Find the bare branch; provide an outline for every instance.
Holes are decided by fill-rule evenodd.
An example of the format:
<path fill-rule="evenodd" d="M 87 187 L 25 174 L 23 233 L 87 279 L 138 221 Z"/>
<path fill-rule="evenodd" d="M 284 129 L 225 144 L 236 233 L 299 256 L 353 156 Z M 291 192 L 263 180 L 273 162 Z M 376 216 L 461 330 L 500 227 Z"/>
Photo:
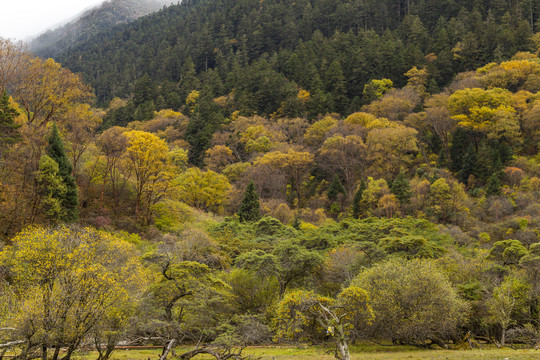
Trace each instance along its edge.
<path fill-rule="evenodd" d="M 1 344 L 0 343 L 0 348 L 5 348 L 14 346 L 28 342 L 25 340 L 18 340 L 16 341 L 12 341 L 7 343 Z"/>

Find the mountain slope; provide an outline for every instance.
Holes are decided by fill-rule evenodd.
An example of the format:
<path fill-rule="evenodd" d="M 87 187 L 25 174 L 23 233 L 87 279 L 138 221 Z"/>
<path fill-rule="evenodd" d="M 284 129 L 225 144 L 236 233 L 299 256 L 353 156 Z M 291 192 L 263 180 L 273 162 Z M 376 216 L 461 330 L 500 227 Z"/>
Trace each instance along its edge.
<path fill-rule="evenodd" d="M 74 20 L 56 29 L 47 31 L 31 41 L 29 44 L 29 49 L 40 57 L 53 57 L 74 44 L 86 41 L 93 36 L 116 25 L 128 23 L 140 17 L 148 14 L 157 10 L 164 5 L 172 3 L 168 0 L 110 0 L 100 5 L 85 12 Z"/>
<path fill-rule="evenodd" d="M 427 68 L 429 75 L 429 92 L 447 84 L 457 72 L 474 69 L 494 60 L 509 58 L 518 51 L 533 49 L 530 39 L 535 21 L 539 18 L 540 4 L 520 2 L 511 7 L 460 0 L 437 1 L 427 0 L 364 0 L 300 0 L 296 1 L 272 0 L 189 0 L 123 26 L 112 29 L 75 46 L 59 56 L 58 60 L 75 72 L 81 72 L 94 89 L 102 105 L 114 96 L 131 97 L 139 81 L 146 73 L 152 82 L 151 90 L 135 107 L 151 100 L 156 108 L 179 108 L 191 90 L 198 89 L 212 97 L 227 96 L 242 113 L 270 114 L 279 110 L 283 115 L 294 116 L 305 110 L 312 117 L 325 112 L 350 113 L 366 102 L 362 94 L 365 84 L 372 79 L 389 78 L 399 87 L 406 83 L 405 73 L 414 66 Z M 301 109 L 296 96 L 300 88 L 309 91 L 311 102 Z"/>

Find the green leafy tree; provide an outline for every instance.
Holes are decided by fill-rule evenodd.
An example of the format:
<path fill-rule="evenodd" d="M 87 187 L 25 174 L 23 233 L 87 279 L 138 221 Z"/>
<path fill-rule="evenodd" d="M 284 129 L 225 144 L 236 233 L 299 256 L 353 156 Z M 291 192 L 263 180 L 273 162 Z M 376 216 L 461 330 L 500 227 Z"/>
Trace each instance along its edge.
<path fill-rule="evenodd" d="M 499 325 L 501 329 L 500 343 L 501 347 L 506 345 L 507 330 L 511 325 L 516 324 L 516 317 L 521 313 L 527 312 L 527 299 L 530 286 L 525 279 L 522 279 L 521 276 L 511 275 L 506 277 L 502 283 L 494 289 L 492 294 L 487 303 L 490 315 L 489 320 L 493 323 Z"/>
<path fill-rule="evenodd" d="M 493 247 L 490 251 L 488 258 L 497 262 L 503 265 L 515 265 L 519 264 L 521 258 L 528 254 L 527 250 L 519 240 L 505 240 L 499 241 L 494 243 Z"/>
<path fill-rule="evenodd" d="M 254 185 L 253 181 L 250 181 L 246 189 L 245 194 L 243 199 L 239 210 L 237 214 L 239 218 L 239 220 L 243 222 L 248 221 L 256 221 L 261 219 L 259 198 Z"/>
<path fill-rule="evenodd" d="M 322 256 L 316 252 L 307 249 L 291 240 L 283 240 L 277 245 L 272 253 L 267 253 L 261 250 L 257 250 L 241 254 L 236 260 L 236 265 L 256 272 L 262 275 L 272 275 L 277 277 L 279 284 L 279 292 L 281 298 L 286 291 L 291 285 L 300 283 L 308 277 L 312 271 L 316 269 L 322 264 L 323 260 Z"/>
<path fill-rule="evenodd" d="M 352 285 L 366 290 L 371 300 L 375 317 L 373 323 L 367 330 L 370 336 L 378 338 L 385 338 L 397 343 L 423 345 L 430 341 L 445 347 L 444 340 L 448 339 L 457 334 L 458 328 L 465 316 L 466 305 L 460 298 L 448 279 L 437 268 L 434 262 L 429 260 L 413 259 L 411 260 L 393 260 L 375 265 L 361 273 L 353 280 Z"/>

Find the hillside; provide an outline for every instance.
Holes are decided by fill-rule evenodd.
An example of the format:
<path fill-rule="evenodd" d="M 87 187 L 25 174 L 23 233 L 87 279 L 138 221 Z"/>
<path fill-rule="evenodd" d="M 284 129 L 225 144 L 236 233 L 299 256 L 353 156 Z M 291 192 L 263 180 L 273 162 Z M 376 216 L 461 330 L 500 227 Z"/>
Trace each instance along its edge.
<path fill-rule="evenodd" d="M 24 45 L 0 38 L 0 92 L 0 347 L 3 354 L 21 359 L 67 360 L 84 357 L 110 360 L 116 344 L 163 346 L 161 359 L 190 359 L 198 355 L 246 360 L 252 344 L 257 354 L 306 358 L 358 359 L 371 350 L 377 358 L 532 358 L 540 345 L 540 32 L 536 31 L 537 2 L 391 1 L 263 0 L 200 0 L 172 6 L 130 23 L 107 30 L 63 53 L 65 64 L 27 54 Z M 147 359 L 156 352 L 139 349 L 126 356 Z M 88 355 L 88 344 L 99 345 Z"/>
<path fill-rule="evenodd" d="M 71 48 L 55 58 L 74 72 L 80 72 L 95 89 L 99 104 L 105 104 L 114 97 L 128 98 L 133 95 L 136 80 L 147 74 L 157 88 L 150 96 L 155 109 L 170 108 L 177 109 L 184 102 L 190 90 L 197 89 L 215 97 L 231 95 L 233 105 L 246 115 L 257 113 L 267 115 L 279 111 L 282 115 L 295 116 L 299 112 L 291 105 L 299 89 L 305 89 L 316 97 L 316 102 L 308 106 L 308 114 L 312 117 L 321 113 L 336 112 L 344 115 L 355 111 L 370 100 L 362 94 L 364 84 L 372 79 L 389 78 L 398 86 L 405 85 L 404 73 L 414 66 L 429 68 L 428 91 L 434 92 L 448 84 L 456 73 L 477 68 L 491 61 L 507 59 L 517 52 L 531 50 L 530 36 L 539 17 L 540 5 L 536 2 L 515 2 L 510 8 L 498 2 L 442 1 L 317 0 L 277 1 L 190 0 L 165 9 L 132 23 L 101 34 Z"/>
<path fill-rule="evenodd" d="M 157 10 L 162 6 L 171 4 L 171 1 L 163 0 L 109 0 L 97 7 L 86 11 L 75 19 L 64 25 L 52 30 L 50 30 L 38 36 L 29 43 L 29 50 L 39 56 L 44 58 L 53 57 L 75 44 L 85 41 L 99 33 L 121 24 L 126 24 L 140 17 Z"/>

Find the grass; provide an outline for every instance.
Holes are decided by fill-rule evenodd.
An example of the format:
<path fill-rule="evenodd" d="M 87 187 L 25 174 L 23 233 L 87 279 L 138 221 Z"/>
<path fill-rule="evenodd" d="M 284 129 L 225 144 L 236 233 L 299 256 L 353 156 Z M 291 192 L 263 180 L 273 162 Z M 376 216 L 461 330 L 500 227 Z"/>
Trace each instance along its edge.
<path fill-rule="evenodd" d="M 527 349 L 515 350 L 507 348 L 501 349 L 450 350 L 434 349 L 428 350 L 402 346 L 396 347 L 370 346 L 355 347 L 351 349 L 352 360 L 452 360 L 540 360 L 540 350 Z M 254 347 L 245 349 L 243 354 L 252 354 L 265 360 L 329 360 L 334 359 L 333 355 L 325 353 L 329 349 L 317 346 L 295 347 L 267 346 L 265 347 Z M 113 353 L 112 360 L 158 360 L 161 350 L 118 350 Z M 79 354 L 74 358 L 78 360 L 96 360 L 96 353 L 91 352 L 84 354 Z M 190 350 L 189 346 L 175 349 L 177 353 Z M 210 356 L 199 355 L 194 359 L 215 359 Z"/>

